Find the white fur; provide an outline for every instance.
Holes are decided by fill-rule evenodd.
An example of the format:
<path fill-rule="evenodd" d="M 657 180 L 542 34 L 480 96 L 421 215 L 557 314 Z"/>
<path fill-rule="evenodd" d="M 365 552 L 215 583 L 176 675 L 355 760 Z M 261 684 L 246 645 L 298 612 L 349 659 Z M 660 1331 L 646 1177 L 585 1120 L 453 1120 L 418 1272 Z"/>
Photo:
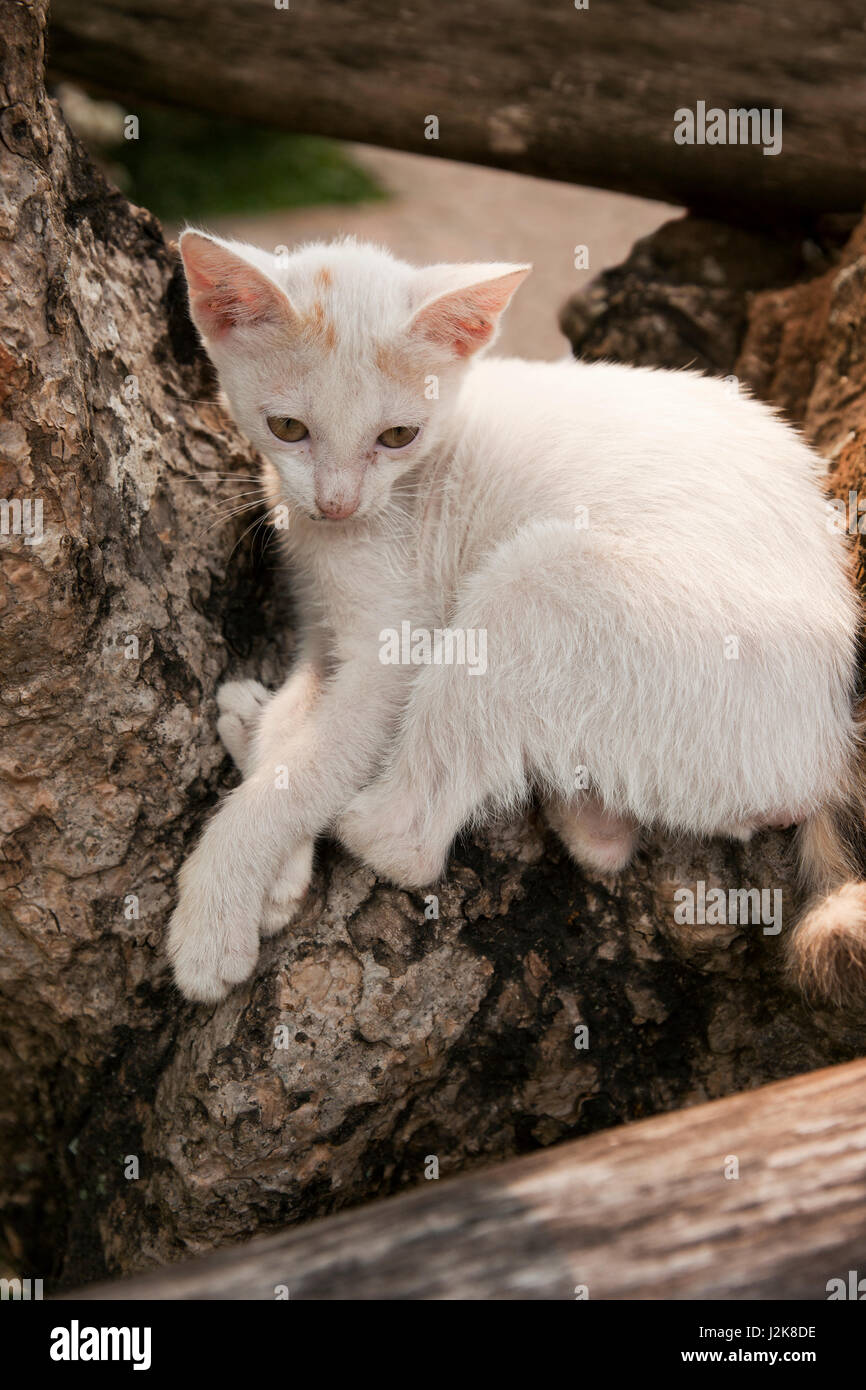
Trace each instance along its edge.
<path fill-rule="evenodd" d="M 491 329 L 526 268 L 501 266 L 411 268 L 375 248 L 348 243 L 307 247 L 281 265 L 262 251 L 186 233 L 183 243 L 194 313 L 241 429 L 265 456 L 270 498 L 289 507 L 288 550 L 302 578 L 303 654 L 297 670 L 274 698 L 224 702 L 220 732 L 248 776 L 223 805 L 182 872 L 169 946 L 180 988 L 192 998 L 215 999 L 254 969 L 260 924 L 274 924 L 273 886 L 288 876 L 287 915 L 297 907 L 316 836 L 330 827 L 374 869 L 405 885 L 422 885 L 441 874 L 453 836 L 469 819 L 515 805 L 538 788 L 571 851 L 594 871 L 616 871 L 632 853 L 637 825 L 704 834 L 742 835 L 774 820 L 800 820 L 841 796 L 849 776 L 855 733 L 851 710 L 857 607 L 846 573 L 846 545 L 828 525 L 819 460 L 769 409 L 713 379 L 612 365 L 479 359 L 472 352 L 486 314 Z M 380 662 L 380 632 L 406 621 L 417 627 L 485 629 L 488 665 L 484 676 L 459 665 L 393 666 Z M 227 328 L 209 318 L 208 283 L 219 283 L 221 254 L 239 278 L 241 307 Z M 281 444 L 264 419 L 276 413 L 303 420 L 311 434 L 301 445 Z M 376 443 L 384 428 L 422 424 L 416 443 L 392 455 Z M 356 510 L 345 521 L 320 519 L 335 497 Z M 215 246 L 203 289 L 194 265 Z M 244 301 L 255 301 L 255 322 L 243 323 Z M 430 376 L 438 378 L 439 399 L 427 399 Z M 277 785 L 278 767 L 288 768 L 289 787 Z M 246 711 L 249 741 L 237 732 Z"/>

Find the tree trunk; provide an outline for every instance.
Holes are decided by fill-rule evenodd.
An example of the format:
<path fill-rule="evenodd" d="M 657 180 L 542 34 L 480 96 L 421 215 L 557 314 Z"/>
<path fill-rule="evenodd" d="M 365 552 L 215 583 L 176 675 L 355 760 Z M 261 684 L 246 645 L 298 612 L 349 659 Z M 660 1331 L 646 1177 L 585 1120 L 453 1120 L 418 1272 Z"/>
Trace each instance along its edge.
<path fill-rule="evenodd" d="M 782 937 L 751 927 L 676 927 L 671 897 L 679 883 L 782 888 L 788 916 L 795 898 L 785 835 L 768 833 L 746 845 L 650 842 L 615 892 L 586 880 L 534 816 L 458 844 L 432 920 L 423 896 L 394 890 L 333 848 L 323 847 L 307 909 L 288 934 L 265 943 L 256 977 L 215 1008 L 183 1004 L 171 983 L 161 943 L 178 863 L 230 775 L 215 735 L 214 689 L 226 671 L 280 678 L 292 647 L 286 601 L 270 555 L 236 543 L 246 521 L 215 527 L 213 507 L 245 492 L 256 461 L 210 398 L 211 382 L 188 323 L 176 259 L 154 220 L 105 185 L 44 95 L 42 73 L 43 0 L 0 9 L 0 150 L 2 493 L 9 504 L 30 501 L 31 535 L 2 535 L 2 878 L 0 982 L 4 1274 L 45 1278 L 47 1289 L 150 1266 L 420 1183 L 431 1155 L 443 1175 L 662 1110 L 674 1109 L 857 1055 L 866 1041 L 863 1020 L 808 1010 L 778 979 Z M 820 343 L 808 409 L 829 450 L 856 430 L 866 382 L 862 329 L 866 262 L 853 251 L 844 267 L 826 270 L 809 346 Z M 862 444 L 853 442 L 846 477 L 862 476 Z M 36 502 L 43 503 L 44 535 L 36 537 Z"/>
<path fill-rule="evenodd" d="M 55 69 L 128 102 L 152 99 L 276 125 L 606 187 L 686 205 L 758 216 L 860 208 L 866 199 L 866 108 L 861 98 L 866 42 L 859 0 L 840 0 L 824 7 L 802 0 L 769 6 L 762 0 L 698 7 L 685 0 L 616 0 L 579 9 L 568 0 L 507 0 L 469 5 L 460 0 L 401 8 L 382 0 L 294 0 L 286 10 L 242 0 L 159 0 L 54 0 L 51 57 Z M 765 156 L 760 144 L 675 144 L 674 113 L 682 107 L 695 111 L 700 98 L 708 108 L 782 111 L 782 152 Z"/>
<path fill-rule="evenodd" d="M 448 1183 L 428 1182 L 418 1191 L 157 1272 L 127 1281 L 94 1286 L 69 1297 L 100 1299 L 364 1300 L 785 1299 L 821 1300 L 842 1286 L 850 1297 L 849 1270 L 862 1266 L 866 1189 L 862 1157 L 866 1142 L 866 1063 L 861 1061 L 564 1144 Z"/>

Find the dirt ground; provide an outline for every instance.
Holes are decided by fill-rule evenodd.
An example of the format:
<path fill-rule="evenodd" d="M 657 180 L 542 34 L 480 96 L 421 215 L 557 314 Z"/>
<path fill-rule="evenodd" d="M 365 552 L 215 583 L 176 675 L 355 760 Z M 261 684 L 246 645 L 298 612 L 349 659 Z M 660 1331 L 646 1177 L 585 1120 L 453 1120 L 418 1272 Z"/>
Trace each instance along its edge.
<path fill-rule="evenodd" d="M 350 234 L 386 245 L 397 255 L 416 263 L 467 260 L 532 261 L 535 270 L 509 310 L 497 351 L 529 358 L 555 359 L 567 354 L 569 347 L 557 327 L 557 312 L 566 298 L 606 267 L 622 261 L 634 242 L 682 210 L 664 204 L 594 189 L 555 183 L 491 169 L 364 146 L 351 146 L 351 152 L 393 196 L 387 200 L 355 206 L 317 207 L 251 217 L 212 218 L 206 230 L 271 247 Z M 575 269 L 575 247 L 587 247 L 588 269 Z"/>

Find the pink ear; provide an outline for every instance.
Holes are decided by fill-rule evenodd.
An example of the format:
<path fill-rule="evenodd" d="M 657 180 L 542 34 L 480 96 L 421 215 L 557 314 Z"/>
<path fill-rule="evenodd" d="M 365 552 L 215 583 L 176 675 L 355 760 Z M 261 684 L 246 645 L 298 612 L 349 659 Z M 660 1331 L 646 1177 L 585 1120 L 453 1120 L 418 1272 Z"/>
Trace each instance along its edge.
<path fill-rule="evenodd" d="M 500 316 L 517 288 L 530 271 L 532 266 L 478 265 L 433 266 L 419 273 L 423 301 L 411 320 L 410 331 L 435 345 L 448 350 L 459 357 L 467 357 L 488 343 L 494 336 Z"/>
<path fill-rule="evenodd" d="M 198 232 L 186 231 L 181 235 L 180 248 L 189 290 L 191 314 L 204 339 L 217 339 L 233 328 L 289 323 L 294 315 L 287 296 L 261 271 L 223 244 Z"/>

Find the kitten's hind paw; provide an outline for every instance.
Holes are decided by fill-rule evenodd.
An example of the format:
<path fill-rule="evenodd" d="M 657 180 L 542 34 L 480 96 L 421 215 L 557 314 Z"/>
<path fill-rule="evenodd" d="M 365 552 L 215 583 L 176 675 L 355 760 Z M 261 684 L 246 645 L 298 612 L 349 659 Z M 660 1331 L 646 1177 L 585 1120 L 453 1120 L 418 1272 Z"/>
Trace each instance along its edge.
<path fill-rule="evenodd" d="M 587 795 L 574 805 L 556 797 L 545 804 L 546 818 L 574 860 L 588 873 L 608 886 L 615 884 L 620 873 L 630 864 L 638 844 L 638 828 L 632 820 L 608 813 L 594 795 Z"/>
<path fill-rule="evenodd" d="M 272 697 L 271 693 L 258 681 L 250 679 L 226 682 L 217 690 L 216 699 L 220 714 L 217 724 L 217 732 L 225 748 L 241 772 L 245 774 L 249 771 L 254 738 L 265 707 Z"/>
<path fill-rule="evenodd" d="M 375 785 L 357 794 L 338 820 L 335 832 L 345 847 L 380 876 L 401 887 L 417 889 L 435 882 L 444 871 L 451 835 L 436 837 L 417 828 L 408 795 L 395 799 L 393 804 Z"/>

